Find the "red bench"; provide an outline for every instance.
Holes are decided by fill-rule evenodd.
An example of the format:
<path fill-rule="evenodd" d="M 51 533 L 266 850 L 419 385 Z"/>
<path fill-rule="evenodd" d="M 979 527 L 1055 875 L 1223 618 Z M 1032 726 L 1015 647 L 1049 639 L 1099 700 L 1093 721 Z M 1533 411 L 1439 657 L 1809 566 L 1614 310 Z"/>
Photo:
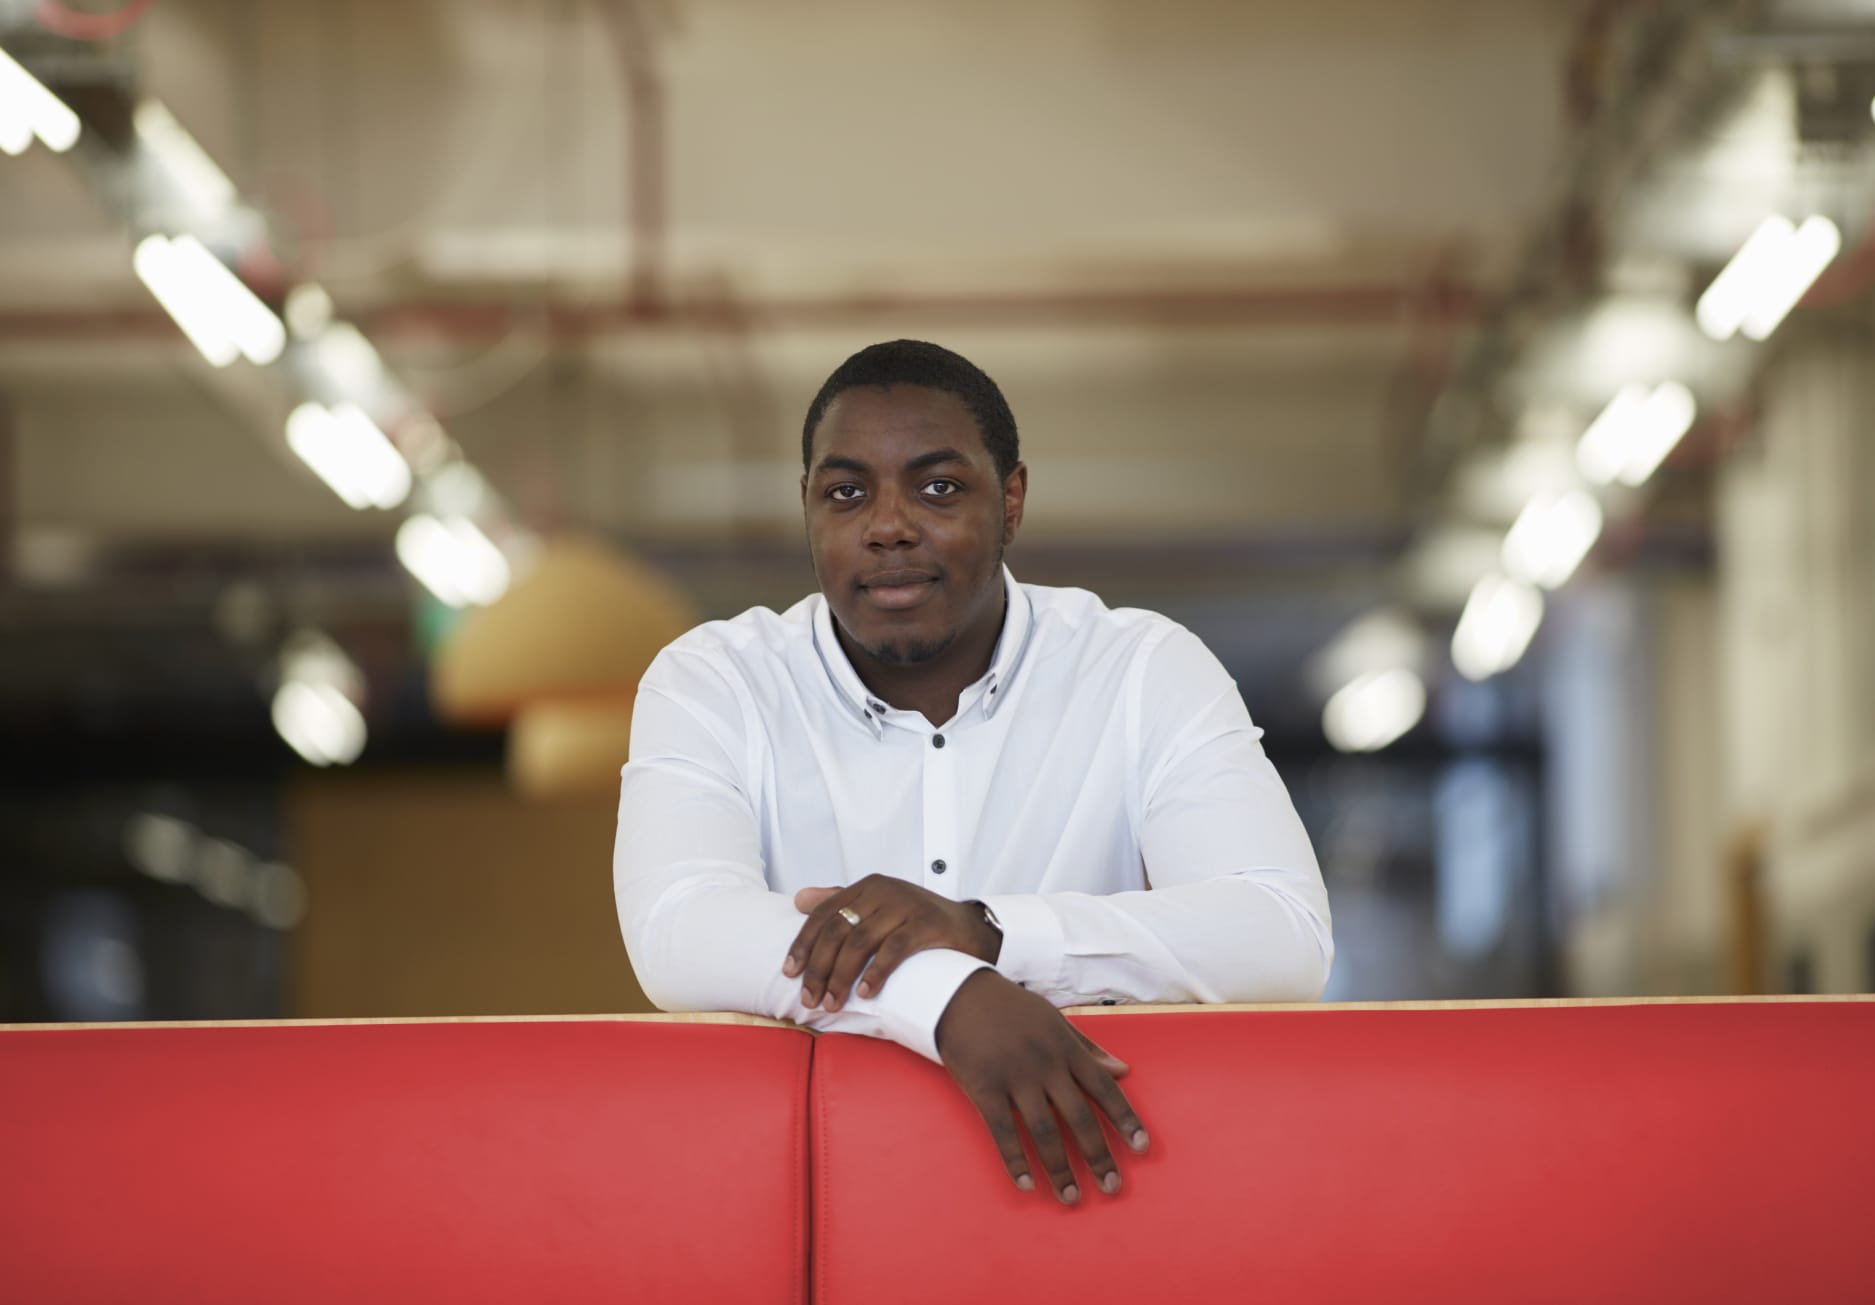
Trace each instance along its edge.
<path fill-rule="evenodd" d="M 1114 1144 L 1126 1185 L 1110 1199 L 1084 1179 L 1078 1208 L 1013 1188 L 979 1118 L 941 1069 L 892 1044 L 737 1016 L 0 1028 L 0 1296 L 9 1301 L 693 1301 L 1252 1300 L 1866 1299 L 1875 1289 L 1875 1240 L 1865 1236 L 1875 1172 L 1875 998 L 1076 1009 L 1074 1022 L 1134 1067 L 1122 1083 L 1154 1136 L 1143 1158 Z"/>

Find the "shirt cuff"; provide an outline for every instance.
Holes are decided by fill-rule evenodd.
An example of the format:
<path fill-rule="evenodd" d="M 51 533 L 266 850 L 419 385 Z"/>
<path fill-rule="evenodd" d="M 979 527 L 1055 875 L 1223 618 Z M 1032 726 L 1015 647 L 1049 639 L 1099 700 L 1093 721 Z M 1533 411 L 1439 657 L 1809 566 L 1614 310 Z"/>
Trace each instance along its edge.
<path fill-rule="evenodd" d="M 1066 954 L 1065 934 L 1060 919 L 1039 893 L 982 897 L 1002 923 L 1003 939 L 996 966 L 1001 975 L 1030 989 L 1044 994 L 1061 988 Z"/>
<path fill-rule="evenodd" d="M 936 1027 L 960 985 L 977 970 L 992 967 L 980 958 L 954 949 L 937 948 L 917 952 L 905 958 L 890 976 L 882 991 L 866 1000 L 893 1031 L 895 1040 L 935 1063 L 943 1064 L 936 1047 Z"/>

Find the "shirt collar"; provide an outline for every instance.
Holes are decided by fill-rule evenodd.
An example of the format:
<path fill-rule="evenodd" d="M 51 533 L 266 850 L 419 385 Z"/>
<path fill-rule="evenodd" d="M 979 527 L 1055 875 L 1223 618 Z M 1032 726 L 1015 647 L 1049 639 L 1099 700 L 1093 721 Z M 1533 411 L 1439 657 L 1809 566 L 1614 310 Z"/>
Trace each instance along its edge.
<path fill-rule="evenodd" d="M 1009 695 L 1009 685 L 1024 660 L 1034 629 L 1031 601 L 1005 564 L 1002 568 L 1006 602 L 1004 621 L 987 674 L 978 682 L 982 687 L 980 699 L 986 717 L 992 716 Z M 882 713 L 892 709 L 869 692 L 852 666 L 835 634 L 830 606 L 822 594 L 813 616 L 814 646 L 822 664 L 845 705 L 878 737 L 883 733 Z"/>

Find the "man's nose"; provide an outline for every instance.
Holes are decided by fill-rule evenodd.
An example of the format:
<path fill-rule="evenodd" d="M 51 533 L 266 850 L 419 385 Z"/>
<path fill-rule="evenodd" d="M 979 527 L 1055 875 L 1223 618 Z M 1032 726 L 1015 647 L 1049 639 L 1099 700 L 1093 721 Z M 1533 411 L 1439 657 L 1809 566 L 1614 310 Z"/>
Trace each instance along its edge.
<path fill-rule="evenodd" d="M 891 547 L 916 543 L 918 538 L 915 516 L 903 495 L 891 490 L 884 490 L 875 495 L 866 521 L 865 542 L 869 545 Z"/>

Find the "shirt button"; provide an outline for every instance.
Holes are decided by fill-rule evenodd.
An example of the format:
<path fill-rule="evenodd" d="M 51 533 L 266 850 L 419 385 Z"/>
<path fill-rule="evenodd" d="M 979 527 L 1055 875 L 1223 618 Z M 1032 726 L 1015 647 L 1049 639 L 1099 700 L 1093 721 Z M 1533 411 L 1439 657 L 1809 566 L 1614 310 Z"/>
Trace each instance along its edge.
<path fill-rule="evenodd" d="M 934 873 L 941 874 L 945 872 L 947 868 L 946 860 L 938 859 L 931 862 L 931 868 Z"/>
<path fill-rule="evenodd" d="M 945 746 L 945 737 L 941 734 L 936 734 L 933 738 L 933 746 L 940 749 Z"/>

